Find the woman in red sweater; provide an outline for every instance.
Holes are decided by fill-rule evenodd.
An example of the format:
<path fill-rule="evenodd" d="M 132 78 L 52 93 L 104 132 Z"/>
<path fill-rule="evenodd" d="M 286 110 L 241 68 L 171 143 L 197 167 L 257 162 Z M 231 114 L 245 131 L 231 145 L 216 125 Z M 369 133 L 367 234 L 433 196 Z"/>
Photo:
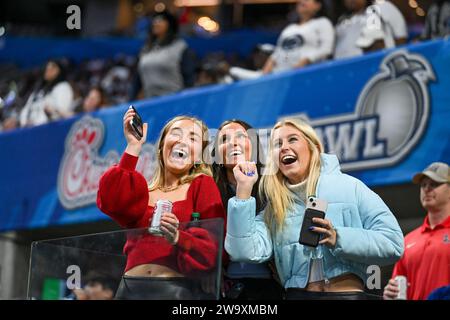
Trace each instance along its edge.
<path fill-rule="evenodd" d="M 194 299 L 196 294 L 192 281 L 187 280 L 206 273 L 217 267 L 217 259 L 218 241 L 223 241 L 202 228 L 179 229 L 179 223 L 190 221 L 192 212 L 199 212 L 202 219 L 221 218 L 225 219 L 225 213 L 218 189 L 212 177 L 210 166 L 202 161 L 203 150 L 207 147 L 207 128 L 204 123 L 193 117 L 181 116 L 170 120 L 162 130 L 157 146 L 157 166 L 153 179 L 148 183 L 135 169 L 142 146 L 146 141 L 147 123 L 143 125 L 144 137 L 138 141 L 132 133 L 132 129 L 129 123 L 135 114 L 134 110 L 130 108 L 124 116 L 124 134 L 127 141 L 127 146 L 119 164 L 110 168 L 100 179 L 97 204 L 100 209 L 125 228 L 149 228 L 156 202 L 161 199 L 170 200 L 173 204 L 172 212 L 163 212 L 161 219 L 161 230 L 166 241 L 151 235 L 129 238 L 124 248 L 124 252 L 127 256 L 127 263 L 122 281 L 116 294 L 116 299 Z"/>

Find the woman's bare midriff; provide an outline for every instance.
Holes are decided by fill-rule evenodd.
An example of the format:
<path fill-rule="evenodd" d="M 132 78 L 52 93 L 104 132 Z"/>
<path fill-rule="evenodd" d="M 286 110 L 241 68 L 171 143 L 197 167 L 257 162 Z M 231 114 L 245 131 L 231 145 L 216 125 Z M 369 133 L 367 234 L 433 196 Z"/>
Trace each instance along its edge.
<path fill-rule="evenodd" d="M 313 282 L 309 283 L 305 289 L 306 291 L 317 292 L 364 292 L 364 284 L 360 278 L 353 274 L 346 274 L 330 279 L 329 278 L 329 282 L 321 281 Z"/>
<path fill-rule="evenodd" d="M 168 267 L 160 265 L 154 264 L 143 264 L 145 265 L 140 265 L 132 268 L 125 273 L 126 276 L 145 277 L 184 277 L 183 275 L 172 269 Z"/>

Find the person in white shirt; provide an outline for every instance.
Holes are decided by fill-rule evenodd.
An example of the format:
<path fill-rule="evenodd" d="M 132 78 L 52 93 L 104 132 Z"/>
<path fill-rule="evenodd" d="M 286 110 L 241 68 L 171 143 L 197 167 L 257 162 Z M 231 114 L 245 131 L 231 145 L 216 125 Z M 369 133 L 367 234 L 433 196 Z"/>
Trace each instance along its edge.
<path fill-rule="evenodd" d="M 297 4 L 297 9 L 300 19 L 298 23 L 288 25 L 281 33 L 277 41 L 277 44 L 273 54 L 267 60 L 262 70 L 258 71 L 252 71 L 234 67 L 230 68 L 230 74 L 237 79 L 254 78 L 266 74 L 290 70 L 303 67 L 310 64 L 325 60 L 332 56 L 334 47 L 335 37 L 334 27 L 329 19 L 324 16 L 324 0 L 300 0 Z"/>
<path fill-rule="evenodd" d="M 381 1 L 361 0 L 344 0 L 344 3 L 349 13 L 340 17 L 336 26 L 336 46 L 334 54 L 335 59 L 358 56 L 363 54 L 363 50 L 357 46 L 357 40 L 360 36 L 362 30 L 369 28 L 381 29 L 385 36 L 384 37 L 385 48 L 391 48 L 406 43 L 408 34 L 406 22 L 402 14 L 396 6 L 389 1 L 385 0 Z"/>
<path fill-rule="evenodd" d="M 19 117 L 20 127 L 26 127 L 44 124 L 50 121 L 69 117 L 74 114 L 73 107 L 73 103 L 74 96 L 72 88 L 69 83 L 65 80 L 65 76 L 63 67 L 58 61 L 50 60 L 46 66 L 43 79 L 37 86 L 35 90 L 31 94 L 21 112 Z"/>

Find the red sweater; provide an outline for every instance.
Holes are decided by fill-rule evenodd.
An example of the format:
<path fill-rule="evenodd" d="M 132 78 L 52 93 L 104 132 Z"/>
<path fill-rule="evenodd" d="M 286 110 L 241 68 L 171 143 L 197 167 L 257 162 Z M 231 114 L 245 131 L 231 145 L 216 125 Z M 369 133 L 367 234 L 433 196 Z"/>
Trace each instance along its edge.
<path fill-rule="evenodd" d="M 174 247 L 162 238 L 149 235 L 142 237 L 129 237 L 124 248 L 124 252 L 127 256 L 127 263 L 125 272 L 139 265 L 151 263 L 165 265 L 183 274 L 194 274 L 206 271 L 216 266 L 216 260 L 218 244 L 218 239 L 204 229 L 200 228 L 190 228 L 185 230 L 179 230 L 179 241 Z M 97 197 L 97 204 L 100 210 L 108 215 L 124 228 L 144 228 L 149 227 L 149 220 L 153 217 L 154 209 L 149 203 L 149 192 L 147 182 L 143 176 L 135 170 L 138 158 L 129 154 L 124 153 L 119 164 L 113 166 L 105 172 L 100 179 Z M 202 219 L 221 218 L 225 220 L 225 213 L 219 191 L 212 177 L 201 175 L 193 180 L 188 190 L 186 199 L 174 202 L 172 211 L 178 218 L 181 223 L 190 221 L 192 212 L 199 212 Z"/>

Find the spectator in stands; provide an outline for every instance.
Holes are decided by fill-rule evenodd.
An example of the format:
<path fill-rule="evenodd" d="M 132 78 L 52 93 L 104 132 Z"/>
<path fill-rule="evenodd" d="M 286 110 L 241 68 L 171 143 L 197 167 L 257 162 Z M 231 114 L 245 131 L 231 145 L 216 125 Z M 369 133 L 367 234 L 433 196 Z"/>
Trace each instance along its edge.
<path fill-rule="evenodd" d="M 104 90 L 106 95 L 108 96 L 108 99 L 111 103 L 116 104 L 126 103 L 128 100 L 128 93 L 129 93 L 133 77 L 132 76 L 132 71 L 135 61 L 129 57 L 121 55 L 117 55 L 111 63 L 112 65 L 101 80 L 100 85 Z"/>
<path fill-rule="evenodd" d="M 330 58 L 333 53 L 335 37 L 334 27 L 331 22 L 325 15 L 324 0 L 300 0 L 297 4 L 297 10 L 300 17 L 298 23 L 289 25 L 283 30 L 278 39 L 276 47 L 273 53 L 267 60 L 261 71 L 255 72 L 235 67 L 230 68 L 230 73 L 232 77 L 239 79 L 255 78 L 265 74 L 295 69 Z"/>
<path fill-rule="evenodd" d="M 0 131 L 4 131 L 13 130 L 20 127 L 19 120 L 20 111 L 21 111 L 41 74 L 41 70 L 37 69 L 38 68 L 24 71 L 12 67 L 13 71 L 0 80 Z"/>
<path fill-rule="evenodd" d="M 142 97 L 146 98 L 164 95 L 170 93 L 176 92 L 188 87 L 193 87 L 195 79 L 195 61 L 193 53 L 188 47 L 187 43 L 182 39 L 178 37 L 178 23 L 176 17 L 165 11 L 155 15 L 152 20 L 152 27 L 148 42 L 141 51 L 138 63 L 138 69 L 139 77 L 136 78 L 134 87 L 131 94 L 131 99 L 135 99 L 140 96 L 139 93 L 142 88 Z"/>
<path fill-rule="evenodd" d="M 43 78 L 34 89 L 20 113 L 20 125 L 23 127 L 44 124 L 50 121 L 69 117 L 74 114 L 73 107 L 73 91 L 70 85 L 66 80 L 64 67 L 61 63 L 55 60 L 50 60 L 46 66 Z"/>
<path fill-rule="evenodd" d="M 423 172 L 416 174 L 413 178 L 414 183 L 420 185 L 420 200 L 422 205 L 428 212 L 422 225 L 405 236 L 405 250 L 402 257 L 395 266 L 392 276 L 394 278 L 399 275 L 405 276 L 408 282 L 407 299 L 416 300 L 426 299 L 433 290 L 450 284 L 450 168 L 446 163 L 435 162 L 429 165 Z M 384 299 L 395 299 L 399 292 L 398 283 L 392 278 L 384 289 Z"/>
<path fill-rule="evenodd" d="M 336 46 L 334 56 L 335 59 L 357 56 L 363 54 L 363 50 L 357 45 L 357 40 L 364 28 L 372 28 L 381 29 L 384 34 L 385 47 L 390 48 L 406 43 L 407 37 L 407 28 L 405 19 L 399 9 L 389 1 L 377 2 L 372 5 L 372 0 L 344 0 L 345 7 L 347 8 L 348 12 L 339 18 L 336 27 Z"/>
<path fill-rule="evenodd" d="M 233 168 L 241 161 L 255 161 L 259 177 L 261 176 L 262 163 L 260 162 L 262 149 L 259 142 L 259 137 L 249 124 L 240 120 L 230 120 L 222 123 L 218 130 L 212 155 L 214 159 L 213 168 L 213 172 L 215 180 L 221 194 L 223 204 L 226 206 L 228 200 L 236 195 L 236 187 L 237 183 L 233 173 Z M 279 283 L 275 281 L 268 263 L 254 264 L 233 261 L 229 263 L 225 274 L 227 278 L 226 294 L 227 298 L 236 299 L 250 300 L 269 299 L 278 300 L 282 299 L 282 288 Z M 252 188 L 252 195 L 256 200 L 257 208 L 256 212 L 260 212 L 264 207 L 258 193 L 259 178 Z"/>
<path fill-rule="evenodd" d="M 103 89 L 99 86 L 93 86 L 89 91 L 87 95 L 84 99 L 80 109 L 82 109 L 77 111 L 84 112 L 92 112 L 104 107 L 108 105 L 107 104 L 106 96 Z"/>
<path fill-rule="evenodd" d="M 194 86 L 201 86 L 222 83 L 227 83 L 233 81 L 227 81 L 229 66 L 225 61 L 207 61 L 202 64 L 198 69 L 197 74 L 197 78 Z"/>
<path fill-rule="evenodd" d="M 314 129 L 309 125 L 296 119 L 286 119 L 274 125 L 269 142 L 269 152 L 266 164 L 266 170 L 260 182 L 260 189 L 267 205 L 262 213 L 255 216 L 256 207 L 255 198 L 251 196 L 253 186 L 258 178 L 255 163 L 241 162 L 233 169 L 237 183 L 236 196 L 228 200 L 227 232 L 225 242 L 225 248 L 230 256 L 231 260 L 256 263 L 264 262 L 274 257 L 279 276 L 286 291 L 286 299 L 342 299 L 353 300 L 368 299 L 368 295 L 364 293 L 364 287 L 367 277 L 367 267 L 372 264 L 379 265 L 391 264 L 400 258 L 403 251 L 403 237 L 402 232 L 394 216 L 378 195 L 372 191 L 360 181 L 341 172 L 336 155 L 323 154 L 323 147 Z M 308 229 L 322 236 L 316 248 L 305 246 L 298 242 L 307 199 L 312 194 L 328 202 L 325 219 L 313 218 L 314 227 Z"/>
<path fill-rule="evenodd" d="M 87 277 L 86 285 L 82 288 L 73 290 L 72 294 L 66 299 L 83 300 L 113 300 L 114 296 L 117 286 L 116 282 L 111 277 L 98 273 L 90 273 Z"/>
<path fill-rule="evenodd" d="M 429 9 L 426 17 L 425 26 L 422 36 L 423 39 L 432 39 L 444 37 L 450 35 L 450 0 L 435 0 Z"/>

